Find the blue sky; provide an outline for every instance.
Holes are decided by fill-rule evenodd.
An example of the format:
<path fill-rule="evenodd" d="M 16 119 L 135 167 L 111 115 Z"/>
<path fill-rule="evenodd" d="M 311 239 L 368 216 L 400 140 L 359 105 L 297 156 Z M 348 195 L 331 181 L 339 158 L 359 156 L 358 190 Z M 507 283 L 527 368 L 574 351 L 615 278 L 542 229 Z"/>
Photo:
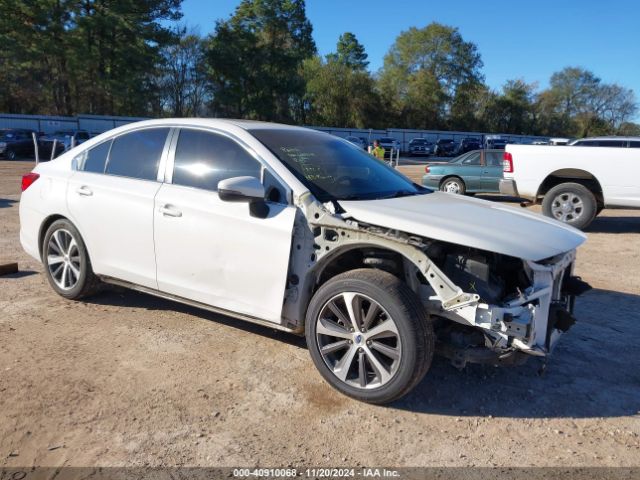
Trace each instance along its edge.
<path fill-rule="evenodd" d="M 444 1 L 418 0 L 306 0 L 307 14 L 313 25 L 313 35 L 319 52 L 324 55 L 334 50 L 339 35 L 347 30 L 353 32 L 364 46 L 369 56 L 371 70 L 375 72 L 382 66 L 383 57 L 400 32 L 412 26 L 422 27 L 434 21 L 457 27 L 465 40 L 476 43 L 484 61 L 483 72 L 490 87 L 498 88 L 508 79 L 522 78 L 528 82 L 537 82 L 541 88 L 546 87 L 551 74 L 566 66 L 582 66 L 592 71 L 606 82 L 615 82 L 634 90 L 640 101 L 640 0 L 538 0 L 532 1 L 508 0 L 448 0 Z M 184 22 L 192 26 L 198 26 L 202 34 L 211 33 L 217 19 L 230 17 L 240 0 L 183 0 Z"/>

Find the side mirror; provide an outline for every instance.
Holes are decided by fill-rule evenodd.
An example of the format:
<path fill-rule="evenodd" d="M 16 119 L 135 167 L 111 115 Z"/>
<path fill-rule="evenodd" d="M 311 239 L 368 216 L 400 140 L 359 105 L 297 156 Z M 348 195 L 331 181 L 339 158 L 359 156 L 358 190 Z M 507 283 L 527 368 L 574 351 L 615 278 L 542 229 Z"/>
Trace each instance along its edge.
<path fill-rule="evenodd" d="M 247 176 L 235 177 L 222 180 L 218 183 L 218 192 L 220 200 L 231 202 L 248 202 L 263 201 L 265 196 L 265 189 L 258 178 Z"/>

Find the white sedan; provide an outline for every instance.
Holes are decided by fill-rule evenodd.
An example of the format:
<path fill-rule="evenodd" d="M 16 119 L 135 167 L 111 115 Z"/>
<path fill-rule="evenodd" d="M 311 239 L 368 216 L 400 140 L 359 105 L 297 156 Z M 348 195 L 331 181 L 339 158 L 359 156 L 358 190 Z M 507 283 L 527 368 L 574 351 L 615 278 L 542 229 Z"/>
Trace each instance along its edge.
<path fill-rule="evenodd" d="M 572 276 L 576 248 L 586 239 L 582 233 L 543 217 L 480 200 L 449 195 L 423 188 L 346 141 L 315 130 L 257 122 L 201 119 L 168 119 L 133 123 L 95 137 L 23 177 L 20 207 L 21 241 L 25 251 L 41 261 L 53 290 L 74 301 L 95 293 L 101 284 L 116 284 L 305 336 L 311 356 L 324 379 L 343 393 L 371 403 L 387 403 L 409 392 L 426 374 L 436 349 L 461 367 L 467 362 L 516 363 L 531 356 L 548 356 L 559 335 L 571 326 L 574 297 L 589 286 Z"/>

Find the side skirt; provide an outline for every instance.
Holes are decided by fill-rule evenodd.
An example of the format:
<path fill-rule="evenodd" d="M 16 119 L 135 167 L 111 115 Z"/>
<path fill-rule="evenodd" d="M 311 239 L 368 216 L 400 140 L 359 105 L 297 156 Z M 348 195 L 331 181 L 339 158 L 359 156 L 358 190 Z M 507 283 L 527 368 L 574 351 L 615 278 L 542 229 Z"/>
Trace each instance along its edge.
<path fill-rule="evenodd" d="M 100 280 L 105 283 L 118 286 L 148 294 L 161 298 L 173 301 L 201 309 L 227 316 L 246 321 L 266 327 L 298 335 L 302 335 L 304 332 L 303 328 L 292 328 L 255 317 L 227 310 L 181 297 L 157 290 L 107 276 L 99 276 Z"/>

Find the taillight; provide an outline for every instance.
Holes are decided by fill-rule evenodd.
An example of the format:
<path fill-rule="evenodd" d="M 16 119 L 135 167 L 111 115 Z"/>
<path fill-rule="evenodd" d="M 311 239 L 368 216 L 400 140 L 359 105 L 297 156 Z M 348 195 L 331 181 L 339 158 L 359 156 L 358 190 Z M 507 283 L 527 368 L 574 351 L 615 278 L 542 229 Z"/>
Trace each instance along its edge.
<path fill-rule="evenodd" d="M 503 172 L 509 173 L 513 173 L 514 169 L 513 160 L 512 154 L 508 152 L 505 151 L 503 157 Z"/>
<path fill-rule="evenodd" d="M 22 176 L 21 188 L 23 192 L 37 180 L 40 176 L 39 174 L 32 172 L 29 173 Z"/>
<path fill-rule="evenodd" d="M 430 173 L 430 169 L 429 165 L 426 165 L 425 168 L 425 173 L 428 173 L 426 174 Z"/>

